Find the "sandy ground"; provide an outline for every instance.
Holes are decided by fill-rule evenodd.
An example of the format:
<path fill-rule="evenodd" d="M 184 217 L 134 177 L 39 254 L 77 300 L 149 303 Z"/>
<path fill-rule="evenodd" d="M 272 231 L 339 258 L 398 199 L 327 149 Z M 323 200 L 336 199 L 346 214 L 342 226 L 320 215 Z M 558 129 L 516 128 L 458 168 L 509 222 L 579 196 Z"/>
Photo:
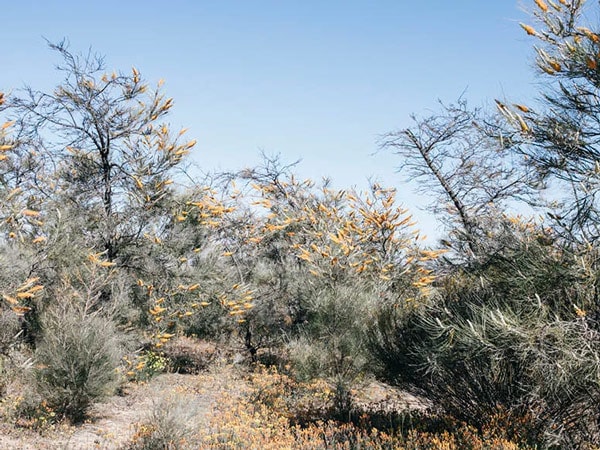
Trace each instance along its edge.
<path fill-rule="evenodd" d="M 164 374 L 156 377 L 145 384 L 128 384 L 122 396 L 115 396 L 102 403 L 95 404 L 91 412 L 91 421 L 76 427 L 66 427 L 45 431 L 41 434 L 31 430 L 17 428 L 7 425 L 0 425 L 0 449 L 49 450 L 119 449 L 131 440 L 135 432 L 135 425 L 147 418 L 161 401 L 174 396 L 194 401 L 195 419 L 200 426 L 205 422 L 219 393 L 225 388 L 234 375 L 231 371 L 213 372 L 197 375 Z"/>

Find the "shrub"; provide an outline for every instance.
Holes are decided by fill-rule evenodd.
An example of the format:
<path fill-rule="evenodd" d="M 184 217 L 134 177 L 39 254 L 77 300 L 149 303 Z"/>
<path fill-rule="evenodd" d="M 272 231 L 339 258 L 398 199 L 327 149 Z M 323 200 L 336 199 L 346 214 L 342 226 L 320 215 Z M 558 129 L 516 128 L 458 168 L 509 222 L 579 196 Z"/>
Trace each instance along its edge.
<path fill-rule="evenodd" d="M 186 374 L 194 374 L 207 369 L 217 356 L 217 350 L 215 344 L 205 341 L 182 336 L 168 342 L 163 349 L 163 354 L 168 361 L 169 370 L 179 373 Z"/>
<path fill-rule="evenodd" d="M 123 357 L 123 360 L 126 366 L 126 375 L 130 381 L 145 382 L 159 374 L 167 372 L 168 364 L 168 360 L 161 352 L 157 352 L 149 349 L 147 349 L 142 352 L 137 354 L 132 359 L 128 355 Z"/>
<path fill-rule="evenodd" d="M 198 313 L 182 321 L 184 325 L 183 329 L 186 334 L 198 336 L 200 338 L 215 340 L 226 340 L 229 336 L 232 330 L 231 326 L 227 321 L 227 313 L 218 301 L 212 301 Z"/>
<path fill-rule="evenodd" d="M 11 311 L 0 311 L 0 354 L 6 355 L 15 344 L 20 330 L 20 325 L 18 316 Z"/>
<path fill-rule="evenodd" d="M 321 378 L 328 378 L 335 386 L 334 406 L 340 418 L 348 415 L 351 405 L 350 390 L 364 372 L 366 359 L 365 355 L 364 326 L 369 307 L 375 307 L 368 293 L 360 292 L 358 287 L 340 286 L 334 289 L 324 289 L 320 292 L 316 292 L 310 306 L 308 321 L 300 337 L 290 342 L 288 351 L 296 377 L 304 381 Z"/>
<path fill-rule="evenodd" d="M 17 342 L 20 326 L 18 317 L 11 311 L 0 311 L 0 396 L 3 396 L 5 392 L 6 386 L 10 377 L 10 356 L 13 348 Z"/>
<path fill-rule="evenodd" d="M 411 311 L 382 310 L 370 334 L 371 349 L 383 377 L 429 399 L 451 416 L 480 428 L 499 414 L 525 421 L 518 434 L 532 444 L 579 448 L 587 443 L 600 443 L 600 435 L 595 417 L 600 394 L 598 355 L 600 336 L 585 311 L 590 305 L 594 282 L 586 270 L 586 259 L 556 245 L 550 246 L 535 239 L 535 229 L 494 236 L 497 245 L 495 253 L 456 268 L 439 284 L 438 298 Z"/>
<path fill-rule="evenodd" d="M 267 368 L 258 366 L 256 371 L 249 377 L 250 389 L 246 394 L 246 401 L 253 405 L 263 405 L 271 411 L 287 419 L 293 424 L 306 425 L 330 417 L 337 412 L 335 408 L 335 393 L 330 383 L 322 379 L 314 379 L 309 382 L 298 381 L 291 377 L 281 373 L 274 367 Z"/>
<path fill-rule="evenodd" d="M 157 449 L 172 450 L 191 448 L 197 448 L 190 442 L 194 436 L 194 420 L 198 412 L 195 404 L 177 397 L 160 400 L 155 404 L 152 411 L 145 421 L 137 425 L 135 435 L 126 450 L 153 450 Z"/>
<path fill-rule="evenodd" d="M 74 422 L 78 422 L 84 419 L 91 403 L 105 395 L 113 392 L 118 382 L 117 369 L 121 360 L 123 340 L 110 319 L 101 315 L 100 311 L 90 312 L 72 305 L 57 306 L 48 310 L 42 317 L 43 335 L 35 353 L 37 365 L 35 372 L 37 390 L 42 398 L 57 414 Z"/>

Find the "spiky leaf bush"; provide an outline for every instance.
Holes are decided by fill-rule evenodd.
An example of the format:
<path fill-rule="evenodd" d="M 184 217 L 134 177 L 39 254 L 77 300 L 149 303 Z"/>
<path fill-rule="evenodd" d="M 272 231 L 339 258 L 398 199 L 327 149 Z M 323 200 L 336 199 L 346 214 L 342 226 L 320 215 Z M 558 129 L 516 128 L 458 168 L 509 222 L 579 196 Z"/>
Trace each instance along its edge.
<path fill-rule="evenodd" d="M 83 420 L 92 402 L 115 391 L 118 381 L 117 369 L 121 361 L 123 340 L 110 319 L 101 315 L 100 311 L 90 312 L 81 307 L 71 306 L 57 306 L 46 312 L 42 318 L 43 336 L 35 352 L 37 367 L 35 373 L 37 390 L 41 397 L 56 413 L 76 422 Z"/>
<path fill-rule="evenodd" d="M 559 245 L 540 240 L 539 229 L 532 225 L 507 224 L 501 233 L 493 237 L 497 251 L 453 270 L 441 284 L 436 299 L 409 312 L 382 311 L 373 327 L 370 342 L 383 376 L 429 399 L 452 416 L 481 427 L 500 411 L 527 420 L 531 442 L 577 447 L 586 442 L 598 442 L 600 435 L 595 418 L 600 394 L 599 335 L 596 322 L 589 313 L 594 307 L 595 274 L 588 270 L 587 258 Z"/>

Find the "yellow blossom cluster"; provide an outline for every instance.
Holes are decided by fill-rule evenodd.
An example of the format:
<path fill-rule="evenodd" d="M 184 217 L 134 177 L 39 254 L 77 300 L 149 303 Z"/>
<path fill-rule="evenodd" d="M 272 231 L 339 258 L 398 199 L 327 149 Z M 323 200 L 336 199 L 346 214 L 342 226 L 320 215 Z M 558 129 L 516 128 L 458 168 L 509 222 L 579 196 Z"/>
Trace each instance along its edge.
<path fill-rule="evenodd" d="M 43 285 L 39 284 L 39 277 L 31 277 L 26 280 L 12 292 L 9 294 L 3 292 L 2 297 L 5 303 L 12 311 L 18 315 L 22 315 L 31 310 L 31 307 L 27 305 L 27 303 L 38 296 L 44 289 Z"/>
<path fill-rule="evenodd" d="M 435 280 L 425 265 L 445 251 L 419 251 L 419 242 L 422 238 L 414 228 L 414 222 L 407 210 L 396 205 L 396 190 L 374 185 L 369 192 L 353 192 L 339 191 L 323 188 L 320 193 L 311 190 L 313 183 L 309 181 L 297 182 L 292 179 L 289 183 L 279 182 L 279 186 L 252 184 L 259 197 L 251 205 L 266 209 L 262 224 L 251 229 L 246 240 L 248 244 L 260 245 L 267 238 L 277 235 L 286 241 L 298 259 L 302 261 L 313 276 L 335 278 L 344 273 L 348 276 L 362 275 L 383 282 L 393 282 L 394 276 L 414 273 L 416 287 L 425 289 Z M 281 188 L 289 190 L 282 197 Z"/>

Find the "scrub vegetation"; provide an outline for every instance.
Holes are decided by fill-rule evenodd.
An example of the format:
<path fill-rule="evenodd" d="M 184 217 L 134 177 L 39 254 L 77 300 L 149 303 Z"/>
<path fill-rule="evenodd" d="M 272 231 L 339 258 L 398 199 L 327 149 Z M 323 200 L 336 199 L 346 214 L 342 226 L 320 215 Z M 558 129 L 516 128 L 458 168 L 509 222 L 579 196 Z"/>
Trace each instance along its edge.
<path fill-rule="evenodd" d="M 95 438 L 96 447 L 131 449 L 250 448 L 349 449 L 600 448 L 600 206 L 596 200 L 600 179 L 600 27 L 584 22 L 593 7 L 580 0 L 534 0 L 531 24 L 520 25 L 534 44 L 540 92 L 534 106 L 511 99 L 496 100 L 496 110 L 472 109 L 463 98 L 428 117 L 414 117 L 413 126 L 382 135 L 380 149 L 397 155 L 400 174 L 416 182 L 445 228 L 441 240 L 427 244 L 393 187 L 372 183 L 366 190 L 333 188 L 331 182 L 298 179 L 293 165 L 267 155 L 260 166 L 195 179 L 186 162 L 196 142 L 167 123 L 174 101 L 163 93 L 162 82 L 148 83 L 137 69 L 109 72 L 101 55 L 73 53 L 64 42 L 49 45 L 58 57 L 63 81 L 50 92 L 28 89 L 0 95 L 0 414 L 4 445 L 56 448 L 90 448 L 81 431 L 102 420 L 102 404 L 121 401 L 123 410 L 139 411 L 138 416 L 119 415 L 125 427 Z"/>

